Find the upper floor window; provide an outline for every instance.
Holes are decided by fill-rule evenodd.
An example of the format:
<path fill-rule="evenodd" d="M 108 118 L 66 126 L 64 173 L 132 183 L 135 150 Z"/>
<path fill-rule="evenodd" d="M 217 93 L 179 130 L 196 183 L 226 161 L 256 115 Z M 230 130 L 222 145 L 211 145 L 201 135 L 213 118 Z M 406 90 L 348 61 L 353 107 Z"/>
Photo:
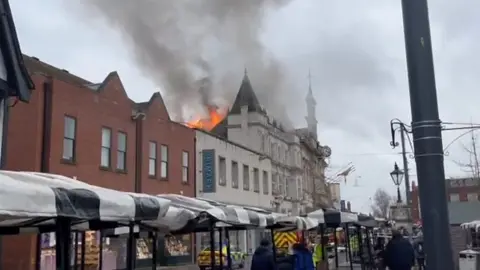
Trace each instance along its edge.
<path fill-rule="evenodd" d="M 284 189 L 285 189 L 284 191 L 284 195 L 286 196 L 290 196 L 292 195 L 290 189 L 291 189 L 290 184 L 291 186 L 290 180 L 291 179 L 289 179 L 285 176 L 283 179 L 285 184 Z"/>
<path fill-rule="evenodd" d="M 238 163 L 234 161 L 232 161 L 231 173 L 232 177 L 232 188 L 238 189 L 239 185 L 238 183 L 239 181 L 239 172 Z"/>
<path fill-rule="evenodd" d="M 279 194 L 278 179 L 278 173 L 272 173 L 272 182 L 271 187 L 272 191 L 272 195 L 281 195 Z"/>
<path fill-rule="evenodd" d="M 285 179 L 283 175 L 281 174 L 279 174 L 278 177 L 278 193 L 279 195 L 283 195 L 284 197 L 285 193 Z"/>
<path fill-rule="evenodd" d="M 76 143 L 76 119 L 72 117 L 68 116 L 64 116 L 64 132 L 63 149 L 63 153 L 62 158 L 65 160 L 71 161 L 75 161 Z"/>
<path fill-rule="evenodd" d="M 117 162 L 116 169 L 119 170 L 124 171 L 126 170 L 126 166 L 127 146 L 127 134 L 123 132 L 118 132 L 117 137 Z"/>
<path fill-rule="evenodd" d="M 219 185 L 225 186 L 226 184 L 226 159 L 223 157 L 219 156 L 219 163 L 218 161 L 219 169 L 219 177 L 218 182 L 219 180 Z"/>
<path fill-rule="evenodd" d="M 478 201 L 478 194 L 476 193 L 468 193 L 467 196 L 467 200 L 470 201 Z"/>
<path fill-rule="evenodd" d="M 267 171 L 263 171 L 263 177 L 262 181 L 263 185 L 263 194 L 264 194 L 268 195 L 269 193 L 269 184 L 268 173 Z"/>
<path fill-rule="evenodd" d="M 182 182 L 184 183 L 188 183 L 189 165 L 189 154 L 187 151 L 183 151 L 182 154 Z"/>
<path fill-rule="evenodd" d="M 248 191 L 250 188 L 249 166 L 247 165 L 243 165 L 243 189 Z"/>
<path fill-rule="evenodd" d="M 450 193 L 449 196 L 451 198 L 449 198 L 451 202 L 455 202 L 460 201 L 460 197 L 458 193 Z"/>
<path fill-rule="evenodd" d="M 149 176 L 154 177 L 157 175 L 156 169 L 157 167 L 157 143 L 152 141 L 150 141 L 149 144 L 149 157 L 148 168 Z"/>
<path fill-rule="evenodd" d="M 166 145 L 161 145 L 161 150 L 160 148 L 161 156 L 161 166 L 160 170 L 161 178 L 168 178 L 168 146 Z"/>
<path fill-rule="evenodd" d="M 253 172 L 254 188 L 253 186 L 254 192 L 255 192 L 259 193 L 260 191 L 260 181 L 259 177 L 260 179 L 259 171 L 256 167 L 255 169 L 254 167 Z"/>
<path fill-rule="evenodd" d="M 111 166 L 111 143 L 112 132 L 110 128 L 103 127 L 102 130 L 101 137 L 102 141 L 101 156 L 101 167 L 110 168 Z"/>

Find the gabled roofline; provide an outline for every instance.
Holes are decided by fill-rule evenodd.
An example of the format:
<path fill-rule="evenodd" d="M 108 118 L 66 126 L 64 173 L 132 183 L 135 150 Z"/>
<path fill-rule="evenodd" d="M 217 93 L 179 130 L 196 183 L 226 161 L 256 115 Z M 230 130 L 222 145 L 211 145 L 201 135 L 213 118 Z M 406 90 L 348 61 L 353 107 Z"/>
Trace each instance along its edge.
<path fill-rule="evenodd" d="M 0 32 L 1 38 L 0 43 L 0 47 L 4 60 L 7 71 L 7 83 L 9 87 L 8 92 L 8 96 L 17 96 L 22 102 L 28 102 L 30 99 L 31 92 L 34 88 L 34 84 L 28 73 L 24 63 L 19 42 L 14 23 L 13 18 L 8 0 L 0 0 L 0 13 L 4 15 L 0 17 Z"/>

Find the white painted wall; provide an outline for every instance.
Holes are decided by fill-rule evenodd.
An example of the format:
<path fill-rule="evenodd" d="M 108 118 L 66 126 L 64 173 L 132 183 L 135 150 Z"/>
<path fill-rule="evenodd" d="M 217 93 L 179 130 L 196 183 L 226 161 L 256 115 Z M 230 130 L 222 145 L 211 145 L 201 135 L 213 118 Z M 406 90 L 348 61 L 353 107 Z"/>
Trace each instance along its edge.
<path fill-rule="evenodd" d="M 196 135 L 197 163 L 197 173 L 196 177 L 197 181 L 197 197 L 203 197 L 209 199 L 235 204 L 239 204 L 265 208 L 271 208 L 272 193 L 271 186 L 271 163 L 269 159 L 265 159 L 255 152 L 251 151 L 239 146 L 202 131 L 197 131 Z M 215 149 L 216 158 L 215 175 L 216 193 L 203 193 L 203 186 L 202 163 L 202 151 L 205 149 Z M 225 185 L 220 185 L 220 174 L 219 157 L 225 158 L 226 164 L 226 181 Z M 237 189 L 232 186 L 232 161 L 238 162 L 239 180 Z M 243 165 L 247 165 L 249 169 L 250 186 L 249 190 L 244 190 L 243 179 Z M 260 187 L 259 192 L 254 192 L 254 169 L 258 169 Z M 266 194 L 264 194 L 263 177 L 263 172 L 267 172 L 268 189 Z"/>
<path fill-rule="evenodd" d="M 201 131 L 196 131 L 196 165 L 197 197 L 204 198 L 226 203 L 245 205 L 270 209 L 272 208 L 271 203 L 273 199 L 272 192 L 271 174 L 272 169 L 270 160 L 255 152 L 229 142 L 205 132 Z M 203 186 L 202 157 L 202 150 L 215 149 L 215 185 L 216 189 L 214 193 L 203 193 Z M 257 247 L 261 239 L 261 232 L 257 230 L 240 231 L 238 237 L 238 243 L 234 243 L 235 239 L 231 239 L 232 243 L 237 245 L 244 251 L 252 251 Z M 232 187 L 232 160 L 238 163 L 238 188 Z M 220 184 L 220 180 L 221 176 L 219 162 L 220 157 L 225 158 L 226 170 L 226 177 L 224 185 Z M 244 190 L 243 179 L 243 165 L 247 165 L 249 174 L 250 184 L 249 190 Z M 259 170 L 259 192 L 254 192 L 254 168 Z M 267 194 L 264 194 L 264 189 L 263 180 L 264 172 L 267 173 Z"/>
<path fill-rule="evenodd" d="M 330 190 L 331 196 L 333 201 L 338 202 L 340 202 L 341 198 L 341 194 L 340 183 L 329 183 L 328 185 Z"/>

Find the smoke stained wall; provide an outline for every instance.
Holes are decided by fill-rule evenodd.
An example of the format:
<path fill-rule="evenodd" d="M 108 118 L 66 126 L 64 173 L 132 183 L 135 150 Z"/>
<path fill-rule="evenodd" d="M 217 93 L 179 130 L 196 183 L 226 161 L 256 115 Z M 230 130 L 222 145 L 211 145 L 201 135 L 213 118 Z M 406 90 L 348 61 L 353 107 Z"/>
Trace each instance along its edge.
<path fill-rule="evenodd" d="M 186 111 L 198 112 L 204 110 L 206 101 L 227 107 L 232 102 L 240 85 L 244 67 L 248 69 L 249 76 L 259 98 L 268 111 L 282 121 L 287 122 L 282 99 L 290 89 L 283 65 L 265 48 L 260 39 L 264 20 L 268 13 L 286 5 L 292 0 L 139 0 L 135 1 L 119 0 L 84 0 L 78 2 L 89 15 L 97 14 L 106 20 L 108 24 L 121 33 L 130 48 L 139 69 L 161 88 L 170 113 L 178 120 L 187 116 Z"/>

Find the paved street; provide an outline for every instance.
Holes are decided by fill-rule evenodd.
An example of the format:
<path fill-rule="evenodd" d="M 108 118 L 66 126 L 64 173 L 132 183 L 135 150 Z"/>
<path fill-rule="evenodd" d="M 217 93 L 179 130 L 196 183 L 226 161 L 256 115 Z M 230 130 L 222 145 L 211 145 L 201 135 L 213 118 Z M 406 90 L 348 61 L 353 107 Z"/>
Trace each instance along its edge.
<path fill-rule="evenodd" d="M 338 252 L 339 257 L 338 264 L 339 265 L 338 269 L 350 269 L 350 265 L 348 261 L 346 256 L 348 256 L 347 253 L 343 252 L 339 253 Z M 336 259 L 332 258 L 330 259 L 329 260 L 329 269 L 334 270 L 332 269 L 336 269 L 335 264 L 335 260 Z M 355 265 L 354 263 L 354 270 L 360 269 L 362 268 L 358 265 Z"/>

